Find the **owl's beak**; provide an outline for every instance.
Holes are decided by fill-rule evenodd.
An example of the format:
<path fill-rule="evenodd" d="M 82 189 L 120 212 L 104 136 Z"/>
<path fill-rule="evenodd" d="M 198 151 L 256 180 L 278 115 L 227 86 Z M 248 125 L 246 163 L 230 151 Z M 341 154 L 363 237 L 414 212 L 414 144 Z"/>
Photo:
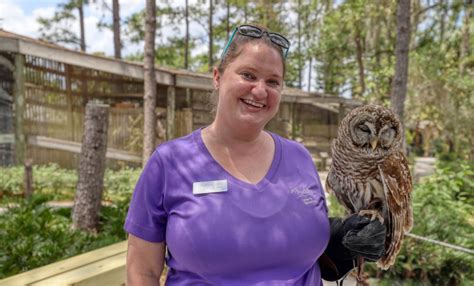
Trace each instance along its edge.
<path fill-rule="evenodd" d="M 376 148 L 378 143 L 378 139 L 376 138 L 374 138 L 370 143 L 373 151 L 374 149 L 375 151 L 375 147 Z"/>

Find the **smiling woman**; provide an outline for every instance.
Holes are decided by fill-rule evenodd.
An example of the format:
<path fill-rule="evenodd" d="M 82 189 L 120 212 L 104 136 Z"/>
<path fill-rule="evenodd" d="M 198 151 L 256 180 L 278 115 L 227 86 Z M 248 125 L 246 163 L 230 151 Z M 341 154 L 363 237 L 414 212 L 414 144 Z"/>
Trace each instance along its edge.
<path fill-rule="evenodd" d="M 169 268 L 166 285 L 322 285 L 319 259 L 327 246 L 330 234 L 325 198 L 319 177 L 308 151 L 300 144 L 264 130 L 265 125 L 277 114 L 281 98 L 285 72 L 285 57 L 290 45 L 285 37 L 259 26 L 244 25 L 236 28 L 225 49 L 219 66 L 214 69 L 214 87 L 218 100 L 215 118 L 211 124 L 188 135 L 160 145 L 149 160 L 136 186 L 125 225 L 129 238 L 127 269 L 128 285 L 156 285 L 163 268 L 166 248 L 168 253 L 166 262 Z M 350 257 L 348 267 L 335 276 L 340 277 L 353 267 Z"/>

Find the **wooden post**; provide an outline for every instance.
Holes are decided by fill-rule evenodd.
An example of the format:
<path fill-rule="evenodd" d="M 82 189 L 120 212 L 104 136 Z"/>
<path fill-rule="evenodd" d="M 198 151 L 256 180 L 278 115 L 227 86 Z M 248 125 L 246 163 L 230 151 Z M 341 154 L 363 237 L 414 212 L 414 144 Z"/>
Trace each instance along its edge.
<path fill-rule="evenodd" d="M 108 105 L 96 103 L 88 103 L 86 107 L 86 112 L 84 122 L 84 132 L 78 174 L 78 181 L 73 210 L 72 216 L 74 228 L 85 230 L 91 232 L 96 232 L 99 220 L 99 213 L 101 205 L 103 189 L 103 179 L 105 170 L 105 166 L 107 142 L 108 116 Z"/>
<path fill-rule="evenodd" d="M 338 125 L 340 124 L 342 120 L 345 116 L 345 107 L 343 103 L 340 103 L 339 106 L 338 121 Z"/>
<path fill-rule="evenodd" d="M 296 139 L 296 123 L 297 125 L 296 118 L 296 107 L 297 103 L 295 102 L 293 102 L 291 108 L 291 139 L 294 140 Z"/>
<path fill-rule="evenodd" d="M 24 116 L 26 108 L 25 107 L 25 88 L 24 84 L 25 80 L 24 71 L 25 59 L 24 55 L 16 54 L 15 57 L 14 87 L 14 106 L 15 128 L 15 144 L 16 162 L 18 165 L 22 165 L 24 161 L 26 152 L 26 141 L 24 131 Z"/>
<path fill-rule="evenodd" d="M 290 138 L 291 134 L 291 103 L 280 103 L 279 116 L 280 116 L 281 124 L 279 127 L 282 131 L 282 135 L 287 138 Z"/>
<path fill-rule="evenodd" d="M 33 162 L 31 158 L 29 158 L 25 160 L 24 169 L 24 188 L 25 192 L 24 195 L 26 199 L 32 198 L 31 197 L 33 193 L 33 177 L 32 164 Z"/>
<path fill-rule="evenodd" d="M 66 93 L 68 108 L 68 125 L 70 129 L 70 135 L 69 139 L 72 141 L 75 141 L 75 130 L 73 109 L 72 94 L 71 80 L 72 78 L 72 68 L 69 64 L 65 64 L 65 69 L 66 89 Z"/>
<path fill-rule="evenodd" d="M 167 122 L 166 135 L 166 139 L 169 140 L 173 139 L 175 134 L 175 123 L 174 125 L 175 117 L 175 94 L 176 94 L 174 86 L 169 86 L 167 92 L 167 105 L 166 116 Z"/>

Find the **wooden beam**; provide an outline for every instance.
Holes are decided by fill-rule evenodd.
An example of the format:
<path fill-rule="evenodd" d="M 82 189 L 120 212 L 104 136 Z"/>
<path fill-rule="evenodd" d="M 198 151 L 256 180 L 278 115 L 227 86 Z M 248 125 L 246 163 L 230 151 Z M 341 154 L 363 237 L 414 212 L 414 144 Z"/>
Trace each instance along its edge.
<path fill-rule="evenodd" d="M 212 90 L 213 88 L 213 80 L 211 76 L 199 75 L 200 76 L 187 75 L 177 74 L 176 77 L 176 86 L 182 88 L 188 88 L 202 90 Z"/>
<path fill-rule="evenodd" d="M 0 37 L 0 51 L 16 53 L 19 53 L 19 40 L 5 37 Z"/>
<path fill-rule="evenodd" d="M 72 89 L 71 82 L 72 68 L 69 64 L 65 64 L 65 71 L 66 89 L 66 93 L 68 109 L 68 123 L 70 130 L 70 135 L 69 139 L 72 141 L 76 140 L 75 139 L 75 129 L 73 109 L 72 96 Z"/>
<path fill-rule="evenodd" d="M 34 146 L 45 148 L 70 152 L 75 153 L 81 153 L 82 144 L 78 142 L 57 139 L 48 137 L 40 136 L 28 136 L 28 144 Z M 140 163 L 142 158 L 133 153 L 125 151 L 112 148 L 107 148 L 106 154 L 106 158 Z"/>
<path fill-rule="evenodd" d="M 39 57 L 77 66 L 111 73 L 130 77 L 134 78 L 143 79 L 143 66 L 139 64 L 129 63 L 126 62 L 88 54 L 84 53 L 46 45 L 43 45 L 39 43 L 19 40 L 18 45 L 18 49 L 20 53 Z M 173 82 L 173 77 L 171 73 L 158 70 L 156 72 L 156 79 L 159 84 L 171 85 Z"/>
<path fill-rule="evenodd" d="M 14 90 L 14 107 L 15 129 L 15 145 L 16 163 L 22 166 L 26 155 L 26 143 L 24 129 L 24 116 L 26 108 L 25 107 L 25 88 L 24 84 L 25 80 L 24 72 L 25 56 L 20 54 L 15 54 Z"/>
<path fill-rule="evenodd" d="M 166 131 L 166 139 L 169 140 L 173 139 L 175 135 L 175 127 L 174 123 L 175 119 L 175 99 L 176 91 L 174 86 L 169 86 L 167 92 L 167 99 L 166 118 L 167 122 Z"/>
<path fill-rule="evenodd" d="M 58 275 L 28 285 L 35 286 L 66 285 L 84 286 L 105 285 L 121 285 L 125 284 L 126 278 L 126 252 L 124 252 L 114 256 L 85 265 L 81 267 L 62 274 Z"/>
<path fill-rule="evenodd" d="M 127 248 L 127 242 L 125 241 L 76 256 L 57 262 L 38 268 L 0 280 L 0 286 L 15 285 L 31 285 L 31 283 L 38 282 L 54 276 L 74 270 L 86 265 L 125 253 Z M 109 285 L 107 284 L 96 284 L 99 285 Z M 49 285 L 55 285 L 54 283 Z"/>

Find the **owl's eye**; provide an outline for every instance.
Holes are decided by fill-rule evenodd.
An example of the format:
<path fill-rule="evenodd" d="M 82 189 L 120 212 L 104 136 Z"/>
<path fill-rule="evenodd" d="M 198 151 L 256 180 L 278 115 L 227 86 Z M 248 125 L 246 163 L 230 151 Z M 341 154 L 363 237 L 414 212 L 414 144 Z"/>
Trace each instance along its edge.
<path fill-rule="evenodd" d="M 357 127 L 364 132 L 369 132 L 370 130 L 367 125 L 363 124 L 361 124 Z"/>

